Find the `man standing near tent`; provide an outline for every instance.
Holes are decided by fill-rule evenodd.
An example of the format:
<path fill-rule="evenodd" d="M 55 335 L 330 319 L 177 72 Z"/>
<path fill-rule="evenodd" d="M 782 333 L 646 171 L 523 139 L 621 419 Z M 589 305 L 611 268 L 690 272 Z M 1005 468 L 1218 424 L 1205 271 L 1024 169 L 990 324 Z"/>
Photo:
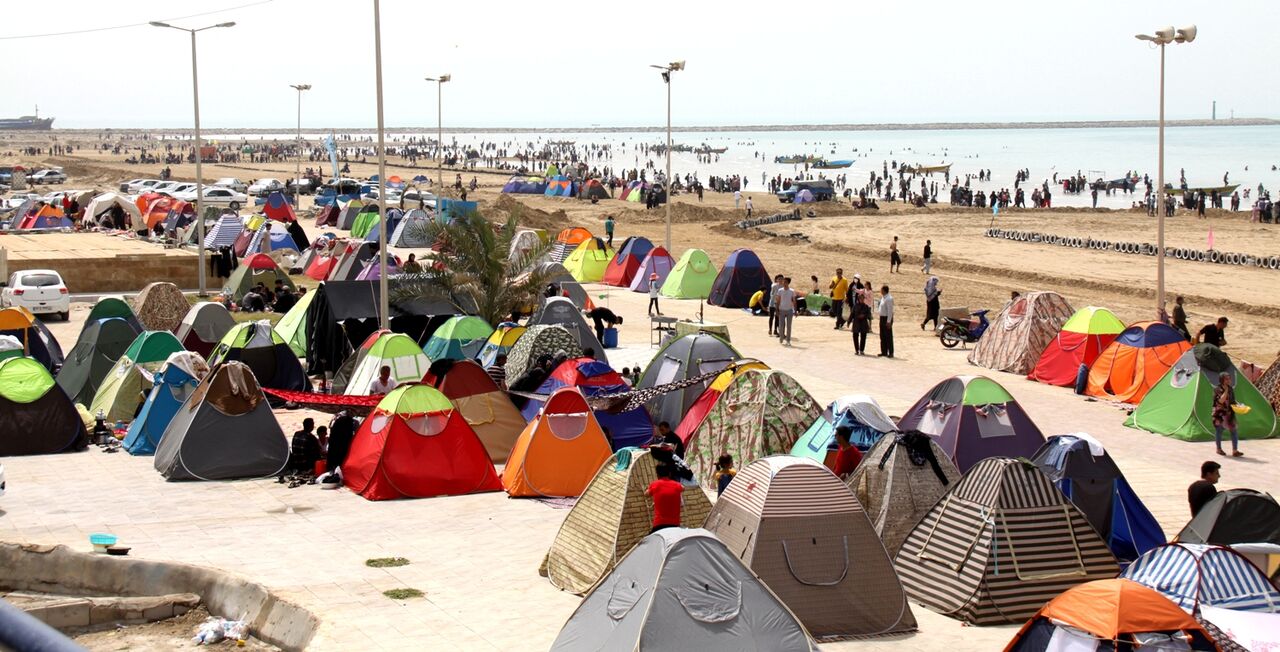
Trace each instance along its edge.
<path fill-rule="evenodd" d="M 781 289 L 783 276 L 780 274 L 776 274 L 770 287 L 767 298 L 768 308 L 768 334 L 772 336 L 777 334 L 777 293 Z"/>
<path fill-rule="evenodd" d="M 831 311 L 836 320 L 835 329 L 841 329 L 844 324 L 844 302 L 848 294 L 849 287 L 849 283 L 848 279 L 844 277 L 842 268 L 837 268 L 836 273 L 829 284 L 829 288 L 831 292 L 832 304 Z"/>
<path fill-rule="evenodd" d="M 668 528 L 681 526 L 681 510 L 684 488 L 681 483 L 672 479 L 672 467 L 667 464 L 659 464 L 654 467 L 657 477 L 648 487 L 644 493 L 651 498 L 653 505 L 653 516 L 651 533 Z"/>
<path fill-rule="evenodd" d="M 1200 510 L 1217 495 L 1216 484 L 1220 479 L 1220 464 L 1212 461 L 1205 461 L 1201 467 L 1201 479 L 1192 483 L 1188 489 L 1188 499 L 1193 519 Z"/>
<path fill-rule="evenodd" d="M 790 287 L 791 277 L 784 277 L 782 281 L 782 287 L 778 290 L 776 295 L 778 331 L 778 340 L 787 346 L 791 346 L 792 330 L 797 302 L 797 292 Z"/>
<path fill-rule="evenodd" d="M 607 248 L 612 249 L 615 227 L 616 223 L 612 215 L 610 215 L 605 218 L 604 225 L 607 241 Z"/>
<path fill-rule="evenodd" d="M 1199 331 L 1195 340 L 1194 344 L 1205 343 L 1211 344 L 1220 348 L 1226 345 L 1225 330 L 1229 322 L 1228 317 L 1222 316 L 1213 324 L 1208 324 Z"/>
<path fill-rule="evenodd" d="M 880 291 L 882 296 L 879 306 L 879 322 L 880 352 L 879 357 L 894 358 L 893 334 L 892 330 L 894 315 L 894 299 L 890 293 L 888 285 L 882 285 Z"/>

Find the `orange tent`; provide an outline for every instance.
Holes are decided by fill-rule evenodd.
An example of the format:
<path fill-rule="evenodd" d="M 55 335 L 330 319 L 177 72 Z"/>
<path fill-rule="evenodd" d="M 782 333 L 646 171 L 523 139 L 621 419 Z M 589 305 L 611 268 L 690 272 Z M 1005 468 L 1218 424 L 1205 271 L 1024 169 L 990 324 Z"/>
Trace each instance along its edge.
<path fill-rule="evenodd" d="M 572 227 L 564 229 L 557 235 L 556 242 L 569 245 L 571 249 L 575 247 L 582 242 L 593 237 L 591 232 L 584 228 L 580 227 Z"/>
<path fill-rule="evenodd" d="M 148 192 L 139 195 L 134 202 L 140 213 L 145 215 L 147 211 L 147 208 L 152 202 L 166 196 L 159 193 L 153 192 Z"/>
<path fill-rule="evenodd" d="M 1135 404 L 1140 403 L 1147 393 L 1191 346 L 1181 334 L 1162 322 L 1149 321 L 1130 325 L 1105 349 L 1091 365 L 1085 393 L 1092 396 Z"/>
<path fill-rule="evenodd" d="M 502 484 L 509 495 L 515 497 L 579 497 L 601 466 L 612 454 L 612 450 L 583 394 L 575 387 L 563 387 L 552 394 L 537 416 L 522 431 L 513 448 L 502 473 Z"/>
<path fill-rule="evenodd" d="M 1059 634 L 1057 643 L 1061 644 L 1080 639 L 1080 643 L 1095 642 L 1096 646 L 1084 649 L 1110 650 L 1134 648 L 1134 634 L 1158 632 L 1182 632 L 1192 650 L 1219 650 L 1218 646 L 1197 620 L 1159 592 L 1133 581 L 1125 579 L 1107 579 L 1080 584 L 1064 592 L 1041 608 L 1019 631 L 1006 647 L 1005 652 L 1037 652 L 1050 649 L 1049 644 L 1059 627 L 1065 626 L 1079 631 L 1065 630 Z"/>
<path fill-rule="evenodd" d="M 165 219 L 171 209 L 178 201 L 168 196 L 158 195 L 155 199 L 151 200 L 142 210 L 143 217 L 148 229 L 152 229 L 159 223 Z"/>

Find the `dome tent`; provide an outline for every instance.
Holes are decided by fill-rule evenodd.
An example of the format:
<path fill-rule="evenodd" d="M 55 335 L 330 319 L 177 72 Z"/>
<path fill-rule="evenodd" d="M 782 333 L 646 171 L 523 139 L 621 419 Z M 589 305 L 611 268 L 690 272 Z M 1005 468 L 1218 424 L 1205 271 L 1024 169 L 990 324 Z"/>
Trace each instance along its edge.
<path fill-rule="evenodd" d="M 1280 591 L 1269 581 L 1264 573 L 1239 553 L 1226 546 L 1186 543 L 1171 543 L 1153 548 L 1126 568 L 1120 576 L 1156 590 L 1188 612 L 1194 612 L 1205 606 L 1217 607 L 1245 612 L 1280 613 Z"/>
<path fill-rule="evenodd" d="M 807 457 L 833 468 L 837 448 L 834 436 L 837 427 L 850 427 L 850 442 L 861 451 L 869 450 L 883 435 L 897 431 L 897 426 L 874 399 L 867 395 L 857 394 L 844 396 L 831 403 L 804 433 L 791 450 L 792 455 Z"/>
<path fill-rule="evenodd" d="M 552 394 L 539 413 L 524 429 L 514 444 L 501 476 L 504 489 L 512 497 L 576 497 L 581 495 L 600 466 L 613 453 L 583 394 L 574 387 L 564 387 Z"/>
<path fill-rule="evenodd" d="M 42 364 L 30 357 L 14 357 L 0 360 L 0 458 L 21 455 L 40 455 L 85 449 L 87 445 L 86 429 L 75 407 Z"/>
<path fill-rule="evenodd" d="M 539 395 L 549 396 L 562 387 L 575 387 L 588 397 L 629 392 L 631 388 L 622 377 L 606 363 L 585 357 L 565 359 L 536 390 Z M 609 432 L 613 449 L 642 446 L 653 438 L 654 424 L 645 408 L 641 406 L 627 411 L 615 413 L 608 410 L 593 410 L 599 424 Z M 521 412 L 526 419 L 534 419 L 545 401 L 538 399 L 529 399 Z"/>
<path fill-rule="evenodd" d="M 918 430 L 933 437 L 951 458 L 961 472 L 966 472 L 982 459 L 995 456 L 1030 457 L 1044 444 L 1043 434 L 1008 391 L 986 376 L 954 376 L 937 385 L 911 407 L 898 423 L 899 430 Z"/>
<path fill-rule="evenodd" d="M 259 283 L 269 288 L 273 288 L 276 280 L 282 281 L 285 287 L 294 292 L 296 287 L 285 271 L 277 265 L 271 257 L 265 254 L 258 253 L 252 255 L 241 261 L 239 265 L 225 284 L 222 291 L 233 301 L 239 302 L 249 290 Z"/>
<path fill-rule="evenodd" d="M 0 309 L 0 335 L 13 337 L 22 345 L 21 354 L 36 359 L 52 373 L 64 364 L 64 354 L 57 340 L 43 323 L 25 308 L 18 306 Z"/>
<path fill-rule="evenodd" d="M 659 350 L 646 367 L 636 389 L 646 389 L 683 380 L 723 369 L 742 357 L 739 352 L 729 343 L 712 334 L 696 333 L 669 341 Z M 648 410 L 657 422 L 665 421 L 677 425 L 710 384 L 709 380 L 680 390 L 660 394 L 647 403 Z"/>
<path fill-rule="evenodd" d="M 991 323 L 969 355 L 968 360 L 971 364 L 996 370 L 1025 375 L 1033 370 L 1041 354 L 1049 343 L 1059 332 L 1074 312 L 1065 298 L 1054 292 L 1043 292 L 1035 291 L 1018 297 L 1005 306 Z"/>
<path fill-rule="evenodd" d="M 1130 325 L 1100 354 L 1090 367 L 1085 394 L 1094 397 L 1137 404 L 1191 346 L 1182 334 L 1164 323 L 1151 321 Z"/>
<path fill-rule="evenodd" d="M 757 255 L 749 249 L 737 249 L 729 254 L 724 265 L 714 279 L 708 299 L 708 304 L 728 308 L 746 308 L 752 295 L 760 289 L 770 287 L 770 278 L 767 271 Z"/>
<path fill-rule="evenodd" d="M 126 301 L 119 297 L 107 296 L 97 300 L 83 322 L 85 328 L 97 320 L 114 317 L 124 319 L 138 332 L 145 330 L 132 309 Z"/>
<path fill-rule="evenodd" d="M 662 296 L 679 299 L 708 299 L 717 274 L 715 266 L 705 252 L 699 248 L 686 250 L 662 284 L 661 291 Z"/>
<path fill-rule="evenodd" d="M 1232 378 L 1236 403 L 1249 407 L 1249 412 L 1235 415 L 1240 439 L 1264 439 L 1276 435 L 1276 415 L 1270 404 L 1222 350 L 1212 344 L 1202 343 L 1183 353 L 1179 359 L 1149 391 L 1125 421 L 1125 425 L 1188 441 L 1209 441 L 1214 439 L 1213 398 L 1223 373 Z"/>
<path fill-rule="evenodd" d="M 236 323 L 234 319 L 220 302 L 202 301 L 190 307 L 176 331 L 176 336 L 185 348 L 204 356 L 210 355 L 216 345 Z"/>
<path fill-rule="evenodd" d="M 563 263 L 576 248 L 583 242 L 593 237 L 590 231 L 581 227 L 571 227 L 560 231 L 557 235 L 549 256 L 550 262 Z"/>
<path fill-rule="evenodd" d="M 571 357 L 580 357 L 581 349 L 575 336 L 561 324 L 535 325 L 528 327 L 509 350 L 506 370 L 508 379 L 513 380 L 525 374 L 537 364 L 539 358 L 544 355 L 553 357 L 560 351 Z"/>
<path fill-rule="evenodd" d="M 644 259 L 653 248 L 652 242 L 641 236 L 632 236 L 624 240 L 613 259 L 608 263 L 602 282 L 608 285 L 622 287 L 628 287 L 641 267 Z"/>
<path fill-rule="evenodd" d="M 1230 489 L 1219 493 L 1203 507 L 1184 527 L 1176 538 L 1178 542 L 1226 545 L 1262 543 L 1280 546 L 1280 504 L 1268 494 L 1248 489 Z"/>
<path fill-rule="evenodd" d="M 1048 384 L 1071 387 L 1075 385 L 1081 364 L 1089 367 L 1097 358 L 1126 327 L 1109 309 L 1090 306 L 1076 311 L 1064 324 L 1059 332 L 1042 351 L 1034 369 L 1028 374 L 1027 378 Z"/>
<path fill-rule="evenodd" d="M 57 376 L 57 383 L 72 401 L 86 406 L 90 403 L 107 374 L 134 341 L 140 332 L 129 322 L 117 316 L 92 322 L 82 330 L 76 344 L 67 357 Z"/>
<path fill-rule="evenodd" d="M 475 357 L 482 367 L 494 365 L 499 355 L 507 355 L 516 342 L 525 332 L 526 328 L 512 322 L 502 322 L 486 340 L 480 351 Z"/>
<path fill-rule="evenodd" d="M 907 536 L 933 505 L 961 478 L 961 474 L 947 455 L 929 436 L 916 431 L 882 437 L 864 456 L 864 460 L 848 479 L 848 485 L 863 506 L 889 554 L 896 555 Z"/>
<path fill-rule="evenodd" d="M 169 331 L 145 331 L 139 335 L 106 375 L 88 407 L 91 414 L 104 413 L 108 421 L 131 421 L 151 390 L 154 383 L 154 375 L 171 354 L 183 351 L 181 344 Z"/>
<path fill-rule="evenodd" d="M 607 363 L 608 362 L 604 347 L 597 338 L 595 332 L 588 324 L 581 311 L 570 299 L 563 297 L 552 297 L 543 299 L 539 308 L 527 322 L 528 327 L 539 325 L 561 325 L 573 335 L 584 354 Z"/>
<path fill-rule="evenodd" d="M 423 350 L 430 360 L 451 359 L 458 360 L 475 358 L 495 330 L 481 317 L 465 315 L 455 315 L 449 319 L 432 334 Z"/>
<path fill-rule="evenodd" d="M 448 360 L 432 364 L 422 382 L 436 388 L 449 399 L 463 416 L 479 438 L 491 460 L 496 464 L 506 462 L 515 442 L 526 426 L 526 422 L 508 396 L 477 363 L 467 360 L 457 361 Z"/>
<path fill-rule="evenodd" d="M 417 382 L 427 373 L 430 361 L 413 339 L 406 335 L 379 330 L 369 336 L 334 376 L 332 392 L 350 395 L 370 395 L 370 384 L 378 377 L 383 366 L 391 367 L 391 378 L 398 383 Z"/>
<path fill-rule="evenodd" d="M 123 448 L 132 455 L 151 455 L 162 438 L 165 430 L 185 401 L 209 372 L 208 366 L 199 354 L 186 351 L 182 351 L 170 355 L 156 375 L 154 384 L 140 412 L 130 425 L 123 443 Z"/>
<path fill-rule="evenodd" d="M 215 348 L 209 359 L 210 365 L 218 365 L 231 361 L 241 361 L 253 374 L 259 386 L 275 389 L 302 391 L 310 386 L 296 356 L 267 320 L 254 322 L 242 322 L 228 332 Z"/>
<path fill-rule="evenodd" d="M 138 318 L 147 330 L 176 332 L 191 305 L 178 287 L 172 283 L 160 281 L 150 283 L 141 290 L 134 301 Z"/>
<path fill-rule="evenodd" d="M 602 281 L 608 266 L 613 257 L 613 250 L 608 248 L 600 238 L 592 237 L 580 243 L 563 262 L 565 268 L 575 280 L 582 283 Z"/>
<path fill-rule="evenodd" d="M 629 289 L 634 292 L 648 292 L 651 284 L 655 284 L 660 288 L 675 265 L 675 261 L 664 247 L 658 246 L 650 250 L 644 258 L 629 285 Z M 652 278 L 656 274 L 656 279 Z"/>

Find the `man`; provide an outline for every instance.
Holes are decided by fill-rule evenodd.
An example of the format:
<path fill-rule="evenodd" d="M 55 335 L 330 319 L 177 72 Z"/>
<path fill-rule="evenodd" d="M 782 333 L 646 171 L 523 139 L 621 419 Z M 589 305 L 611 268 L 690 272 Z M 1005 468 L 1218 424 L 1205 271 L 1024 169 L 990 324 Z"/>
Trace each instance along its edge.
<path fill-rule="evenodd" d="M 608 328 L 610 328 L 623 323 L 623 318 L 605 307 L 601 306 L 588 311 L 587 315 L 592 319 L 597 339 L 603 344 L 605 337 L 606 323 Z"/>
<path fill-rule="evenodd" d="M 314 474 L 316 463 L 321 457 L 321 448 L 320 443 L 314 432 L 314 420 L 308 417 L 303 420 L 301 429 L 292 435 L 289 460 L 289 467 L 292 472 L 303 474 Z"/>
<path fill-rule="evenodd" d="M 1182 296 L 1175 297 L 1175 305 L 1172 315 L 1173 328 L 1182 334 L 1189 343 L 1192 339 L 1187 326 L 1187 315 L 1184 306 L 1184 300 Z"/>
<path fill-rule="evenodd" d="M 926 240 L 923 250 L 923 261 L 922 272 L 927 275 L 931 273 L 932 263 L 932 253 L 931 240 Z"/>
<path fill-rule="evenodd" d="M 410 253 L 406 261 L 402 267 L 402 272 L 406 274 L 417 274 L 422 272 L 421 264 L 418 262 L 414 253 Z"/>
<path fill-rule="evenodd" d="M 1221 465 L 1212 461 L 1205 461 L 1201 466 L 1201 479 L 1192 483 L 1188 489 L 1188 499 L 1193 519 L 1200 510 L 1218 494 L 1215 486 L 1220 479 L 1220 471 Z"/>
<path fill-rule="evenodd" d="M 892 330 L 894 315 L 894 299 L 890 293 L 888 285 L 882 285 L 880 291 L 882 296 L 879 308 L 879 324 L 880 352 L 879 357 L 894 358 L 893 334 Z"/>
<path fill-rule="evenodd" d="M 398 383 L 395 379 L 391 378 L 391 370 L 390 366 L 384 365 L 379 369 L 379 376 L 370 382 L 369 391 L 369 395 L 385 395 L 397 387 Z"/>
<path fill-rule="evenodd" d="M 890 246 L 890 273 L 900 270 L 901 258 L 898 251 L 898 242 L 899 238 L 895 235 Z"/>
<path fill-rule="evenodd" d="M 494 363 L 485 369 L 486 372 L 494 382 L 500 390 L 506 391 L 507 387 L 506 382 L 507 374 L 506 376 L 505 366 L 507 362 L 507 354 L 498 354 L 495 358 Z"/>
<path fill-rule="evenodd" d="M 612 215 L 606 217 L 604 224 L 607 240 L 607 247 L 611 249 L 613 241 L 615 227 L 616 223 Z"/>
<path fill-rule="evenodd" d="M 863 459 L 862 453 L 850 441 L 852 430 L 849 426 L 838 426 L 835 431 L 834 435 L 838 450 L 834 463 L 833 472 L 843 480 L 854 472 Z"/>
<path fill-rule="evenodd" d="M 668 464 L 656 464 L 655 469 L 656 478 L 646 489 L 645 494 L 650 497 L 653 503 L 653 516 L 651 533 L 668 528 L 681 526 L 681 510 L 684 487 L 680 482 L 671 479 L 672 471 Z"/>
<path fill-rule="evenodd" d="M 797 303 L 797 292 L 790 287 L 791 277 L 783 277 L 782 286 L 778 291 L 776 296 L 777 310 L 777 327 L 779 341 L 787 346 L 791 346 L 792 338 L 792 329 Z"/>
<path fill-rule="evenodd" d="M 835 329 L 841 329 L 845 323 L 844 316 L 844 303 L 849 291 L 849 281 L 843 276 L 843 268 L 837 268 L 835 277 L 833 277 L 829 285 L 832 299 L 832 305 L 831 310 L 836 319 Z"/>
<path fill-rule="evenodd" d="M 745 200 L 746 218 L 751 219 L 753 211 L 753 206 L 752 199 L 749 195 Z"/>
<path fill-rule="evenodd" d="M 768 318 L 768 334 L 772 336 L 776 334 L 776 305 L 776 296 L 782 285 L 783 276 L 780 274 L 776 274 L 770 287 L 767 298 Z"/>
<path fill-rule="evenodd" d="M 676 455 L 683 459 L 685 452 L 685 445 L 677 433 L 672 431 L 669 422 L 661 421 L 657 427 L 658 431 L 656 437 L 656 443 L 669 445 L 673 447 Z"/>
<path fill-rule="evenodd" d="M 1194 344 L 1205 343 L 1212 344 L 1220 348 L 1226 345 L 1225 330 L 1229 322 L 1228 317 L 1222 316 L 1216 322 L 1216 324 L 1208 324 L 1201 329 L 1197 335 Z"/>
<path fill-rule="evenodd" d="M 276 298 L 273 307 L 273 311 L 281 314 L 286 313 L 296 304 L 297 300 L 295 295 L 285 287 L 281 279 L 275 280 L 275 292 Z"/>
<path fill-rule="evenodd" d="M 741 194 L 740 190 L 735 190 L 733 194 L 734 200 L 734 205 L 736 211 L 739 207 L 741 199 Z"/>

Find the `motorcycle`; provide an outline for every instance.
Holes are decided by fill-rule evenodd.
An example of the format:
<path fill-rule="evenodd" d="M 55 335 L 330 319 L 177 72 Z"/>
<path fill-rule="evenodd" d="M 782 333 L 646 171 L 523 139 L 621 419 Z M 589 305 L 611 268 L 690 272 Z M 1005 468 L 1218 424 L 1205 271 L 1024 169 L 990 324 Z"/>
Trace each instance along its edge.
<path fill-rule="evenodd" d="M 986 316 L 989 311 L 984 309 L 969 314 L 978 319 L 958 319 L 950 317 L 943 317 L 943 324 L 939 330 L 938 335 L 943 346 L 948 349 L 953 348 L 962 343 L 967 344 L 977 342 L 988 327 L 989 322 Z"/>

